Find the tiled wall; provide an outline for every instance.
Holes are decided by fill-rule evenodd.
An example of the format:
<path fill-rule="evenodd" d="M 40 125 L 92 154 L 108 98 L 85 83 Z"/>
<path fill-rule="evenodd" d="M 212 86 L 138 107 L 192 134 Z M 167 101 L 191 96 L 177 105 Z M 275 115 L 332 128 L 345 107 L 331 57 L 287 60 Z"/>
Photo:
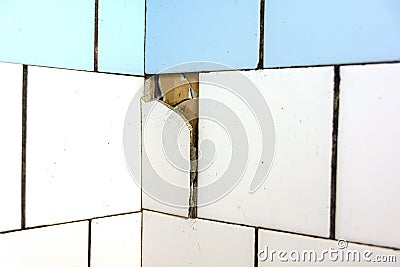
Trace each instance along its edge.
<path fill-rule="evenodd" d="M 339 250 L 370 251 L 372 256 L 391 255 L 398 262 L 385 264 L 398 267 L 400 260 L 400 177 L 397 171 L 400 129 L 398 97 L 400 86 L 400 6 L 397 0 L 311 1 L 264 0 L 182 1 L 130 0 L 10 1 L 0 1 L 0 146 L 0 266 L 278 266 L 291 264 L 280 259 L 277 251 L 321 251 L 338 247 L 337 239 L 348 247 Z M 200 98 L 221 102 L 235 113 L 247 133 L 249 154 L 247 168 L 238 184 L 217 201 L 196 207 L 197 217 L 189 219 L 187 207 L 179 208 L 157 201 L 142 192 L 132 175 L 145 179 L 151 176 L 151 163 L 140 158 L 142 140 L 154 147 L 162 130 L 156 122 L 146 133 L 140 121 L 148 111 L 139 107 L 145 79 L 159 72 L 199 72 Z M 238 76 L 248 79 L 266 103 L 265 114 L 270 111 L 275 129 L 274 158 L 266 180 L 258 190 L 250 194 L 249 189 L 259 164 L 262 140 L 256 129 L 258 123 L 245 112 L 246 107 L 238 97 L 208 83 L 230 84 Z M 198 188 L 212 183 L 217 175 L 226 171 L 231 151 L 224 131 L 204 119 L 199 119 L 199 140 L 212 140 L 216 149 L 216 157 L 208 169 L 197 174 Z M 326 261 L 322 263 L 301 261 L 297 265 L 362 266 L 365 262 Z M 189 175 L 176 172 L 171 177 L 184 187 L 189 187 Z M 132 158 L 126 158 L 126 138 L 132 141 Z M 210 111 L 211 107 L 200 102 L 200 116 Z M 204 203 L 208 192 L 199 190 L 198 203 Z M 181 150 L 190 150 L 184 138 L 178 140 Z M 162 121 L 168 108 L 164 105 L 156 119 Z M 125 117 L 133 102 L 133 117 Z M 187 188 L 183 198 L 188 199 L 191 192 Z M 370 262 L 370 266 L 381 266 L 379 262 Z M 165 166 L 160 169 L 169 172 Z"/>

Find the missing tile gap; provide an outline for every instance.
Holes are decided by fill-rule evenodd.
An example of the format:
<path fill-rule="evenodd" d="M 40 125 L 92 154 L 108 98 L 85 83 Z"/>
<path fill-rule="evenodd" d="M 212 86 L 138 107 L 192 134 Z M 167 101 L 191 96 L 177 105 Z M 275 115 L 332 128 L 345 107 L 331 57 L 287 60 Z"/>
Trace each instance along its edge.
<path fill-rule="evenodd" d="M 145 101 L 158 101 L 162 103 L 179 114 L 185 120 L 190 131 L 190 189 L 188 218 L 197 218 L 197 174 L 198 144 L 198 117 L 199 77 L 199 73 L 177 73 L 175 74 L 157 74 L 147 79 L 145 87 L 144 98 Z"/>

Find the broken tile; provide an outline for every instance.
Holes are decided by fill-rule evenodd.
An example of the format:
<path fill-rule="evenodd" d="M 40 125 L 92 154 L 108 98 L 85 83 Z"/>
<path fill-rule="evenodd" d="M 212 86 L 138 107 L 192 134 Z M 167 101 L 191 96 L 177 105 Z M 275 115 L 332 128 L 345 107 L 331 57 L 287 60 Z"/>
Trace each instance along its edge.
<path fill-rule="evenodd" d="M 146 73 L 156 73 L 175 65 L 188 62 L 208 61 L 223 64 L 233 68 L 245 69 L 256 67 L 258 62 L 259 30 L 259 0 L 240 1 L 232 0 L 216 1 L 208 0 L 199 2 L 194 0 L 187 1 L 179 0 L 161 1 L 150 0 L 145 3 L 147 8 L 146 23 Z M 209 70 L 215 70 L 216 65 L 198 64 L 196 65 L 187 65 L 173 72 L 191 72 Z M 223 66 L 217 66 L 218 70 L 227 69 Z"/>
<path fill-rule="evenodd" d="M 22 82 L 23 74 L 22 65 L 4 63 L 0 63 L 0 119 L 1 123 L 0 140 L 0 160 L 1 164 L 0 171 L 0 231 L 15 229 L 21 227 L 21 164 L 22 142 Z"/>
<path fill-rule="evenodd" d="M 398 226 L 400 222 L 399 208 L 400 204 L 400 176 L 398 170 L 398 152 L 400 148 L 400 123 L 399 119 L 400 107 L 397 100 L 400 96 L 400 64 L 384 64 L 380 65 L 356 66 L 341 67 L 341 83 L 339 121 L 338 152 L 337 198 L 336 232 L 338 237 L 360 242 L 400 248 L 400 231 Z"/>
<path fill-rule="evenodd" d="M 303 68 L 240 72 L 234 71 L 200 74 L 200 118 L 209 117 L 209 119 L 199 119 L 199 152 L 202 156 L 199 161 L 198 188 L 199 217 L 231 222 L 323 236 L 328 236 L 330 195 L 331 148 L 333 97 L 333 67 Z M 257 167 L 266 165 L 267 176 L 264 182 L 253 188 Z M 265 145 L 273 160 L 269 170 L 269 158 L 262 159 L 262 144 Z M 211 142 L 215 150 L 212 154 L 203 149 L 203 142 Z M 229 112 L 222 115 L 217 109 L 223 105 Z M 233 184 L 224 189 L 224 177 Z M 214 108 L 207 103 L 203 104 L 202 99 L 214 102 Z M 241 159 L 233 159 L 234 153 L 242 155 Z M 261 132 L 261 125 L 266 130 Z M 261 134 L 267 136 L 263 140 Z M 215 192 L 219 193 L 211 198 Z M 225 173 L 230 173 L 227 178 Z"/>
<path fill-rule="evenodd" d="M 12 62 L 36 65 L 75 69 L 93 70 L 94 18 L 94 1 L 90 0 L 75 0 L 56 2 L 49 0 L 28 1 L 20 0 L 2 0 L 0 3 L 0 35 L 3 39 L 0 43 L 0 61 Z"/>
<path fill-rule="evenodd" d="M 400 251 L 350 243 L 345 240 L 330 240 L 318 238 L 264 230 L 259 230 L 259 238 L 257 255 L 259 267 L 268 266 L 362 266 L 381 266 L 386 264 L 388 266 L 396 266 L 400 258 Z"/>
<path fill-rule="evenodd" d="M 143 214 L 143 267 L 162 266 L 208 266 L 212 267 L 221 266 L 254 266 L 254 229 L 246 227 L 208 221 L 198 219 L 192 220 L 145 211 Z"/>
<path fill-rule="evenodd" d="M 141 266 L 141 213 L 134 213 L 136 214 L 131 214 L 115 216 L 93 220 L 92 222 L 91 237 L 91 267 L 128 266 Z"/>
<path fill-rule="evenodd" d="M 71 266 L 88 267 L 88 222 L 73 223 L 27 230 L 0 235 L 0 262 L 1 266 L 8 266 L 23 267 L 28 266 L 32 267 L 55 266 L 66 267 Z"/>
<path fill-rule="evenodd" d="M 400 25 L 400 15 L 399 17 L 400 1 L 386 0 L 377 1 L 373 0 L 327 0 L 323 1 L 305 0 L 301 1 L 281 0 L 266 0 L 265 4 L 264 35 L 264 67 L 290 66 L 321 65 L 381 61 L 394 61 L 400 59 L 400 36 L 398 32 Z"/>
<path fill-rule="evenodd" d="M 131 132 L 129 136 L 130 145 L 136 142 L 138 146 L 129 146 L 127 149 L 133 154 L 131 158 L 124 157 L 124 123 L 128 108 L 136 93 L 140 94 L 143 87 L 143 78 L 34 67 L 28 67 L 28 119 L 27 162 L 27 218 L 27 225 L 31 226 L 76 220 L 101 216 L 137 211 L 141 209 L 140 189 L 130 172 L 127 162 L 136 166 L 134 175 L 139 177 L 140 165 L 140 125 L 139 100 L 132 118 L 127 121 Z M 140 177 L 135 180 L 140 182 Z"/>
<path fill-rule="evenodd" d="M 98 64 L 99 71 L 118 73 L 126 73 L 139 75 L 143 75 L 144 71 L 144 30 L 145 0 L 99 0 L 99 33 L 98 56 Z"/>

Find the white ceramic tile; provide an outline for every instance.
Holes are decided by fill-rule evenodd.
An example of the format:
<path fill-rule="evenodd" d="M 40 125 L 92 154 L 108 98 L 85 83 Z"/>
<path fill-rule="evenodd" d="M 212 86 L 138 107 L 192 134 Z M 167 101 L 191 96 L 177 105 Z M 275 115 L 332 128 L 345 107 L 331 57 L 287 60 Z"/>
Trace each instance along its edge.
<path fill-rule="evenodd" d="M 400 64 L 385 64 L 381 65 L 341 67 L 340 117 L 339 124 L 338 153 L 337 204 L 337 236 L 349 239 L 349 240 L 400 248 L 400 181 L 398 153 L 400 149 L 400 122 L 399 118 L 400 108 L 398 101 L 400 94 Z"/>
<path fill-rule="evenodd" d="M 247 169 L 237 186 L 224 197 L 213 203 L 200 207 L 198 213 L 200 218 L 211 218 L 220 220 L 323 236 L 328 236 L 329 222 L 332 120 L 333 100 L 333 67 L 324 68 L 284 69 L 242 72 L 225 72 L 204 74 L 200 74 L 200 94 L 202 99 L 210 99 L 223 104 L 236 114 L 248 137 L 248 162 Z M 260 159 L 262 142 L 259 128 L 255 117 L 241 99 L 248 96 L 237 96 L 225 88 L 234 87 L 239 75 L 244 75 L 258 88 L 268 105 L 272 115 L 275 127 L 275 151 L 274 160 L 268 176 L 258 191 L 250 194 L 249 189 L 258 165 L 264 163 Z M 207 139 L 214 143 L 216 150 L 214 162 L 206 157 L 201 158 L 199 165 L 203 167 L 202 161 L 211 161 L 211 166 L 199 172 L 199 203 L 205 203 L 204 198 L 208 191 L 201 192 L 201 188 L 222 176 L 230 162 L 231 144 L 229 138 L 232 133 L 223 134 L 225 130 L 210 120 L 200 119 L 199 129 L 200 143 Z M 200 101 L 200 118 L 204 115 L 205 110 L 211 108 Z M 264 111 L 257 115 L 261 124 L 268 109 L 265 105 Z M 245 136 L 238 142 L 245 142 Z"/>
<path fill-rule="evenodd" d="M 91 267 L 128 266 L 140 266 L 141 262 L 141 213 L 136 213 L 134 214 L 122 215 L 93 220 L 92 222 L 91 237 Z"/>
<path fill-rule="evenodd" d="M 143 85 L 143 78 L 43 68 L 30 67 L 28 77 L 28 115 L 27 164 L 27 226 L 75 220 L 141 210 L 140 189 L 132 178 L 125 161 L 123 140 L 124 122 L 128 107 L 135 94 Z M 132 141 L 139 145 L 131 148 L 135 154 L 140 155 L 140 114 L 136 109 L 137 122 L 129 121 L 132 128 Z M 140 166 L 139 160 L 133 163 Z"/>
<path fill-rule="evenodd" d="M 21 141 L 22 119 L 22 65 L 18 65 L 5 63 L 0 63 L 0 120 L 1 124 L 0 139 L 0 210 L 1 217 L 0 222 L 0 231 L 15 229 L 20 227 L 21 217 L 20 202 L 21 204 L 21 151 L 22 145 Z"/>
<path fill-rule="evenodd" d="M 10 233 L 0 235 L 0 266 L 27 267 L 43 267 L 52 266 L 69 267 L 71 266 L 84 267 L 88 266 L 88 222 L 81 222 L 77 223 L 66 224 Z"/>
<path fill-rule="evenodd" d="M 155 101 L 148 102 L 142 101 L 142 131 L 143 135 L 142 158 L 142 162 L 143 208 L 183 216 L 187 216 L 189 203 L 190 189 L 190 131 L 185 120 L 174 110 L 172 110 L 163 103 Z M 172 129 L 180 129 L 177 137 Z M 174 148 L 179 149 L 178 154 L 172 153 Z"/>
<path fill-rule="evenodd" d="M 213 222 L 202 220 L 191 220 L 145 211 L 143 215 L 143 267 L 164 266 L 211 266 L 229 266 L 233 267 L 254 266 L 254 229 L 246 227 Z"/>
<path fill-rule="evenodd" d="M 331 240 L 297 235 L 264 230 L 259 230 L 258 251 L 257 250 L 258 267 L 267 266 L 397 266 L 400 259 L 400 251 L 350 243 L 345 240 Z"/>

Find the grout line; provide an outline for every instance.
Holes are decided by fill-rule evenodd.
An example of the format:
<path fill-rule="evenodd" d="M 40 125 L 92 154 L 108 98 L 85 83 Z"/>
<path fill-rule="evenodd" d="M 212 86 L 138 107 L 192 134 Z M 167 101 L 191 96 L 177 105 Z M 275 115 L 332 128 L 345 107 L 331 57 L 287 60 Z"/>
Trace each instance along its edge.
<path fill-rule="evenodd" d="M 88 222 L 88 267 L 92 266 L 91 265 L 91 244 L 92 228 L 92 219 L 89 219 Z"/>
<path fill-rule="evenodd" d="M 26 229 L 26 151 L 27 129 L 27 101 L 28 69 L 27 65 L 23 65 L 23 70 L 22 93 L 22 136 L 21 171 L 21 229 Z"/>
<path fill-rule="evenodd" d="M 145 78 L 145 76 L 143 75 L 134 74 L 124 73 L 116 73 L 104 71 L 97 71 L 89 70 L 75 69 L 65 68 L 49 66 L 33 65 L 28 64 L 25 66 L 31 67 L 35 67 L 53 69 L 59 70 L 74 71 L 80 72 L 93 73 L 106 74 L 120 76 L 132 77 Z M 14 64 L 16 63 L 12 63 L 10 64 Z"/>
<path fill-rule="evenodd" d="M 331 64 L 308 65 L 302 66 L 292 66 L 272 67 L 268 67 L 259 70 L 287 69 L 306 68 L 331 67 L 340 66 L 359 66 L 387 64 L 399 64 L 400 62 L 399 60 L 395 60 L 391 61 L 387 61 L 365 62 L 353 63 Z M 57 67 L 51 66 L 47 66 L 31 64 L 25 64 L 26 66 L 33 67 L 49 68 L 54 69 L 74 71 L 93 73 L 100 73 L 105 74 L 137 77 L 144 78 L 146 79 L 156 74 L 153 73 L 144 73 L 143 75 L 124 73 L 118 73 L 102 71 L 97 71 L 78 69 Z M 260 71 L 256 69 L 242 68 L 244 69 L 218 70 L 206 71 L 188 72 L 185 73 L 212 73 L 218 72 L 241 71 L 245 72 L 250 71 Z M 10 62 L 4 61 L 0 61 L 0 63 L 21 64 L 21 63 Z M 170 73 L 159 73 L 162 74 L 176 74 L 182 72 Z"/>
<path fill-rule="evenodd" d="M 264 26 L 265 8 L 265 0 L 260 0 L 260 22 L 259 44 L 259 61 L 257 67 L 257 69 L 263 69 L 264 67 Z"/>
<path fill-rule="evenodd" d="M 259 230 L 263 230 L 275 232 L 280 233 L 293 235 L 323 240 L 333 241 L 335 241 L 327 237 L 312 235 L 310 234 L 300 233 L 284 230 L 277 229 L 251 225 L 230 222 L 213 219 L 203 218 L 200 217 L 196 219 L 207 221 L 226 224 L 239 226 L 244 227 L 256 228 Z M 396 251 L 400 251 L 400 248 L 371 244 L 353 241 L 345 240 L 350 243 L 355 244 L 372 247 L 376 248 L 389 249 Z M 170 214 L 165 214 L 168 215 Z"/>
<path fill-rule="evenodd" d="M 387 61 L 365 62 L 351 63 L 331 64 L 327 64 L 305 65 L 290 66 L 268 67 L 263 66 L 265 67 L 262 69 L 256 69 L 246 68 L 240 69 L 218 70 L 210 70 L 198 71 L 195 73 L 209 73 L 222 72 L 243 71 L 243 72 L 250 71 L 266 70 L 283 69 L 287 69 L 308 68 L 329 67 L 340 66 L 362 66 L 369 65 L 390 64 L 396 64 L 400 63 L 400 61 L 398 60 L 395 60 L 391 61 Z M 174 74 L 179 73 L 181 72 L 167 73 L 169 72 L 161 73 L 159 74 Z M 154 75 L 154 73 L 145 73 L 145 76 L 150 76 Z"/>
<path fill-rule="evenodd" d="M 97 72 L 98 70 L 98 32 L 99 12 L 99 0 L 95 0 L 95 7 L 94 26 L 94 71 Z"/>
<path fill-rule="evenodd" d="M 182 219 L 190 219 L 190 218 L 180 215 L 173 214 L 165 212 L 159 211 L 154 210 L 146 208 L 143 208 L 142 211 L 150 212 L 155 213 L 157 213 L 163 215 L 174 217 Z"/>
<path fill-rule="evenodd" d="M 143 242 L 144 238 L 142 237 L 144 237 L 143 232 L 143 225 L 144 227 L 143 220 L 144 222 L 143 218 L 144 216 L 142 211 L 141 214 L 141 261 L 140 266 L 142 267 L 143 265 Z"/>
<path fill-rule="evenodd" d="M 258 251 L 259 247 L 258 249 L 259 237 L 259 233 L 258 228 L 255 228 L 255 233 L 254 250 L 254 267 L 258 267 Z"/>
<path fill-rule="evenodd" d="M 4 231 L 0 232 L 0 235 L 5 234 L 11 233 L 24 231 L 38 229 L 47 227 L 63 225 L 72 223 L 85 222 L 85 221 L 99 219 L 108 218 L 126 215 L 132 214 L 141 213 L 141 211 L 133 211 L 135 212 L 130 212 L 115 214 L 108 215 L 95 217 L 82 219 L 78 220 L 69 221 L 56 223 L 52 224 L 47 224 L 30 227 L 26 227 L 22 229 L 16 229 Z"/>
<path fill-rule="evenodd" d="M 224 224 L 250 228 L 255 228 L 259 230 L 264 230 L 273 232 L 293 235 L 298 236 L 311 238 L 315 239 L 331 241 L 335 241 L 336 239 L 333 240 L 328 237 L 312 235 L 310 234 L 300 233 L 284 230 L 277 229 L 251 225 L 231 222 L 223 221 L 215 219 L 213 219 L 198 217 L 197 220 L 200 220 Z M 352 244 L 367 246 L 371 247 L 376 248 L 388 249 L 396 251 L 400 251 L 400 248 L 365 243 L 347 240 L 345 240 Z M 180 215 L 165 213 L 167 212 L 162 212 L 149 209 L 143 209 L 143 211 L 146 211 L 177 218 L 182 219 L 190 219 Z"/>
<path fill-rule="evenodd" d="M 143 72 L 145 75 L 146 65 L 146 39 L 147 29 L 146 25 L 147 21 L 147 0 L 144 0 L 144 36 L 143 45 L 144 43 L 143 49 L 144 47 L 143 54 Z"/>
<path fill-rule="evenodd" d="M 330 214 L 329 239 L 335 239 L 336 221 L 336 206 L 337 184 L 337 152 L 338 136 L 339 114 L 340 87 L 340 67 L 335 65 L 334 70 L 334 89 L 333 105 L 332 138 L 332 143 L 331 166 L 330 203 Z"/>
<path fill-rule="evenodd" d="M 87 72 L 103 74 L 113 75 L 120 76 L 133 77 L 144 78 L 144 75 L 129 74 L 123 73 L 117 73 L 102 71 L 95 71 L 97 72 L 91 71 L 84 71 Z"/>

